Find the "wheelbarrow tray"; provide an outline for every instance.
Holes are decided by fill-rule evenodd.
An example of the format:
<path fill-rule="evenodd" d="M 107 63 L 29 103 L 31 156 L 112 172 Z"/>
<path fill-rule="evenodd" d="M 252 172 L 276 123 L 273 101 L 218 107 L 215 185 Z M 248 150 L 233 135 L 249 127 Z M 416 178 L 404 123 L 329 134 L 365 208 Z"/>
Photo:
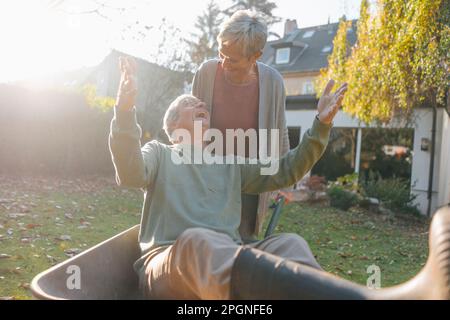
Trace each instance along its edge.
<path fill-rule="evenodd" d="M 32 279 L 31 290 L 34 298 L 50 300 L 68 299 L 83 300 L 115 300 L 142 299 L 138 284 L 138 277 L 133 268 L 134 263 L 141 255 L 138 241 L 139 225 L 136 225 L 85 251 L 40 273 Z M 272 215 L 265 236 L 271 235 L 278 223 L 284 202 L 284 197 L 280 197 L 276 201 Z M 79 284 L 73 281 L 77 272 L 80 279 Z"/>
<path fill-rule="evenodd" d="M 62 299 L 93 300 L 140 299 L 141 295 L 138 288 L 138 277 L 133 268 L 133 264 L 140 256 L 140 250 L 138 242 L 139 225 L 136 225 L 89 249 L 40 273 L 32 279 L 31 288 L 32 293 L 35 299 L 56 300 Z M 79 276 L 78 282 L 73 279 Z"/>

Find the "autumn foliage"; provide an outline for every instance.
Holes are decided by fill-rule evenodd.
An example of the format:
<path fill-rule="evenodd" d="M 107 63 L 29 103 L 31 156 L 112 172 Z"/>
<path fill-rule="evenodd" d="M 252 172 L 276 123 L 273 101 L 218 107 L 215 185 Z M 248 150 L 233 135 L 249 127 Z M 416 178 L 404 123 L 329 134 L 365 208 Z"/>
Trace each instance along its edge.
<path fill-rule="evenodd" d="M 445 104 L 445 94 L 450 84 L 449 70 L 450 66 L 450 2 L 443 0 L 378 0 L 372 8 L 367 0 L 362 0 L 360 18 L 357 22 L 357 43 L 351 49 L 347 40 L 347 31 L 352 21 L 342 20 L 333 43 L 334 49 L 329 58 L 329 67 L 321 73 L 316 92 L 321 92 L 328 78 L 334 78 L 339 83 L 348 82 L 348 91 L 343 102 L 344 111 L 366 122 L 375 120 L 388 121 L 398 115 L 405 118 L 416 106 L 436 106 Z"/>

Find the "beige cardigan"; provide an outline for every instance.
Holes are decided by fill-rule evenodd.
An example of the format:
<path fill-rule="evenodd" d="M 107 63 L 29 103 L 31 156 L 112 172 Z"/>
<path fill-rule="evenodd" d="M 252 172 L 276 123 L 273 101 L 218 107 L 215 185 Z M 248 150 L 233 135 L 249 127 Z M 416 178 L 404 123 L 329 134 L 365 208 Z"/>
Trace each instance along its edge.
<path fill-rule="evenodd" d="M 279 140 L 280 157 L 289 151 L 289 142 L 285 116 L 285 101 L 286 97 L 283 79 L 280 73 L 271 67 L 260 62 L 257 62 L 259 81 L 259 129 L 280 129 Z M 192 88 L 192 94 L 206 103 L 210 108 L 212 107 L 214 84 L 219 59 L 213 59 L 203 63 L 197 71 L 194 77 Z M 259 233 L 268 209 L 268 203 L 271 193 L 267 192 L 259 195 L 255 234 Z M 269 137 L 267 147 L 270 153 L 270 139 Z"/>

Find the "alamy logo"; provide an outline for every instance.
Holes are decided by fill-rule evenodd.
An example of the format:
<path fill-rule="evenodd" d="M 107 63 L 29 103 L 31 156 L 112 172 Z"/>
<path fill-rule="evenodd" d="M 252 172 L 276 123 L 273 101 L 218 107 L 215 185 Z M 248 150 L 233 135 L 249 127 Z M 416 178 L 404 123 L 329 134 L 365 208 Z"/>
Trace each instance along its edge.
<path fill-rule="evenodd" d="M 206 144 L 205 148 L 194 148 L 192 157 L 181 157 L 174 152 L 171 155 L 172 162 L 178 165 L 183 164 L 244 164 L 261 165 L 260 171 L 261 175 L 273 175 L 277 173 L 279 168 L 279 129 L 273 129 L 269 130 L 265 129 L 249 129 L 245 131 L 242 129 L 226 129 L 225 140 L 226 144 L 224 153 L 224 137 L 221 131 L 217 129 L 208 129 L 202 134 L 202 121 L 194 121 L 194 137 L 192 137 L 189 131 L 181 128 L 174 130 L 172 135 L 178 141 L 187 142 L 191 143 L 180 143 L 179 146 L 182 150 L 182 154 L 191 154 L 191 150 L 192 142 L 197 142 L 197 144 Z M 248 138 L 248 149 L 249 158 L 245 158 L 241 156 L 234 156 L 234 151 L 237 150 L 237 154 L 241 155 L 245 154 L 246 142 Z M 270 138 L 270 156 L 267 146 Z"/>
<path fill-rule="evenodd" d="M 79 266 L 75 265 L 69 265 L 66 270 L 66 274 L 67 274 L 71 275 L 67 278 L 66 283 L 66 287 L 70 290 L 72 290 L 77 289 L 77 290 L 81 289 L 81 271 Z"/>
<path fill-rule="evenodd" d="M 381 287 L 381 271 L 379 266 L 375 265 L 370 265 L 367 269 L 367 273 L 370 274 L 372 274 L 368 277 L 367 282 L 367 287 L 370 289 L 380 289 Z"/>

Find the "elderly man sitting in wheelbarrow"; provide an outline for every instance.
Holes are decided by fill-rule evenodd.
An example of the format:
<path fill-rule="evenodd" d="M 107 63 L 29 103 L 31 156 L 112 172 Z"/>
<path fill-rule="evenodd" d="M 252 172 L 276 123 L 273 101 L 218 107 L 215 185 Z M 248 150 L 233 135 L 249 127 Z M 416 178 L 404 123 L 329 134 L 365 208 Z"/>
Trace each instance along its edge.
<path fill-rule="evenodd" d="M 171 103 L 164 117 L 164 128 L 173 144 L 166 145 L 154 140 L 141 147 L 140 142 L 141 131 L 136 121 L 135 108 L 136 85 L 134 80 L 135 64 L 130 60 L 121 60 L 121 79 L 109 141 L 118 184 L 145 189 L 139 239 L 142 255 L 134 266 L 139 275 L 141 288 L 147 298 L 162 299 L 381 299 L 450 298 L 448 277 L 450 265 L 448 257 L 450 220 L 446 217 L 439 217 L 431 234 L 430 258 L 425 268 L 410 282 L 388 289 L 372 290 L 326 273 L 316 261 L 305 240 L 295 234 L 275 235 L 254 243 L 243 245 L 239 233 L 241 192 L 256 194 L 289 186 L 303 177 L 321 156 L 327 144 L 333 119 L 339 108 L 347 88 L 345 83 L 332 94 L 333 80 L 328 83 L 318 104 L 318 114 L 298 146 L 280 159 L 272 159 L 264 164 L 260 160 L 230 158 L 219 152 L 212 152 L 205 138 L 210 118 L 208 107 L 201 101 L 190 95 L 180 96 Z M 263 172 L 269 167 L 276 170 Z"/>

